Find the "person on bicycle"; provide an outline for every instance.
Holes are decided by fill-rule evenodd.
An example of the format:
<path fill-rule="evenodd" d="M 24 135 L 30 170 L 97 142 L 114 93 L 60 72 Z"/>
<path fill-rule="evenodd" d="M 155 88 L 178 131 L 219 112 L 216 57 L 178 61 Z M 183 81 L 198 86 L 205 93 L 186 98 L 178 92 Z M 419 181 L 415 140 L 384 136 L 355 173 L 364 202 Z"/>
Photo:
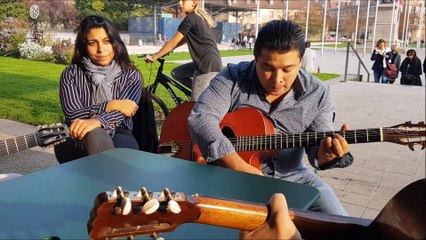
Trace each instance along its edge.
<path fill-rule="evenodd" d="M 137 110 L 142 91 L 142 77 L 139 71 L 132 63 L 117 29 L 112 22 L 101 16 L 92 15 L 86 17 L 82 20 L 78 29 L 72 64 L 63 71 L 60 80 L 60 101 L 71 136 L 65 142 L 55 146 L 55 154 L 58 162 L 62 163 L 117 147 L 140 149 L 132 133 L 133 125 L 132 118 Z"/>
<path fill-rule="evenodd" d="M 178 27 L 178 30 L 172 38 L 154 55 L 149 55 L 145 57 L 145 62 L 153 62 L 167 54 L 176 48 L 187 42 L 189 51 L 193 61 L 182 65 L 172 70 L 171 75 L 176 79 L 192 89 L 192 100 L 197 100 L 200 95 L 209 84 L 211 80 L 222 68 L 222 64 L 220 54 L 210 28 L 215 24 L 205 10 L 200 7 L 199 0 L 180 0 L 179 5 L 180 11 L 186 14 L 186 16 Z M 192 84 L 189 80 L 193 77 Z"/>

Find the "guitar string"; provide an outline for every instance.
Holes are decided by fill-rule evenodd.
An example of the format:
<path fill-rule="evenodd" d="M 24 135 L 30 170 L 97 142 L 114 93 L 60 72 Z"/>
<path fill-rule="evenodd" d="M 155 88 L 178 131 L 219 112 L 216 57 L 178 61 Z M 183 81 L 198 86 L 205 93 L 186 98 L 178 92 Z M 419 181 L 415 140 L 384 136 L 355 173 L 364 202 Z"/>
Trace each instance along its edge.
<path fill-rule="evenodd" d="M 289 144 L 293 144 L 293 136 L 297 142 L 302 141 L 307 142 L 309 138 L 314 140 L 315 132 L 305 133 L 297 134 L 281 134 L 263 135 L 245 136 L 233 137 L 227 138 L 232 142 L 236 144 L 238 139 L 247 141 L 247 144 L 253 145 L 253 142 L 260 144 L 270 143 L 273 137 L 275 142 L 275 139 L 289 139 Z M 367 130 L 369 130 L 368 134 L 365 129 L 361 130 L 352 130 L 344 131 L 346 139 L 355 138 L 359 139 L 363 138 L 367 138 L 372 139 L 380 137 L 380 129 L 374 128 Z M 190 139 L 185 141 L 178 141 L 179 145 L 187 147 L 192 145 L 193 143 Z M 334 132 L 317 132 L 317 139 L 320 140 L 325 137 L 318 135 L 323 135 L 330 136 Z M 383 134 L 395 133 L 395 128 L 382 128 Z M 418 132 L 424 132 L 424 130 L 405 130 L 407 131 L 411 131 L 418 134 Z M 343 131 L 335 131 L 334 133 L 342 135 Z M 395 137 L 401 137 L 401 134 L 396 134 Z M 420 135 L 415 137 L 421 137 Z"/>
<path fill-rule="evenodd" d="M 38 132 L 25 135 L 12 138 L 11 138 L 0 140 L 5 144 L 0 146 L 0 151 L 3 151 L 8 152 L 8 150 L 9 150 L 7 146 L 13 146 L 13 149 L 10 150 L 16 150 L 16 145 L 18 145 L 18 149 L 19 151 L 19 146 L 23 144 L 27 145 L 27 143 L 34 143 L 35 145 L 39 145 L 37 144 L 41 139 L 42 135 L 44 135 L 47 133 L 39 131 L 41 132 Z M 30 137 L 34 137 L 34 139 L 29 139 Z M 13 141 L 12 145 L 10 142 L 9 142 L 7 141 Z M 58 136 L 60 135 L 59 133 Z"/>
<path fill-rule="evenodd" d="M 304 132 L 306 133 L 284 134 L 261 135 L 249 136 L 243 136 L 227 138 L 232 142 L 237 142 L 239 139 L 245 141 L 252 145 L 255 143 L 260 144 L 265 144 L 270 143 L 272 138 L 274 139 L 272 141 L 282 139 L 291 144 L 293 143 L 293 137 L 295 143 L 299 143 L 299 141 L 306 142 L 310 140 L 314 139 L 315 132 Z M 345 132 L 345 136 L 347 139 L 356 138 L 367 138 L 367 136 L 373 138 L 380 136 L 380 130 L 376 128 L 375 129 L 350 130 L 346 131 L 339 131 L 316 132 L 317 139 L 323 139 L 325 134 L 326 137 L 334 134 L 332 133 L 343 135 L 343 132 Z M 39 131 L 38 133 L 34 133 L 16 137 L 12 139 L 16 139 L 16 144 L 22 144 L 26 142 L 25 138 L 35 135 L 38 141 L 44 133 Z M 396 129 L 390 128 L 382 128 L 383 133 L 394 133 Z M 192 144 L 192 141 L 183 141 L 179 143 L 183 146 L 187 146 Z M 410 131 L 417 132 L 420 130 L 407 130 Z M 5 139 L 4 142 L 8 144 L 7 141 L 11 139 Z M 0 149 L 7 149 L 4 145 Z M 369 130 L 368 134 L 367 130 Z"/>

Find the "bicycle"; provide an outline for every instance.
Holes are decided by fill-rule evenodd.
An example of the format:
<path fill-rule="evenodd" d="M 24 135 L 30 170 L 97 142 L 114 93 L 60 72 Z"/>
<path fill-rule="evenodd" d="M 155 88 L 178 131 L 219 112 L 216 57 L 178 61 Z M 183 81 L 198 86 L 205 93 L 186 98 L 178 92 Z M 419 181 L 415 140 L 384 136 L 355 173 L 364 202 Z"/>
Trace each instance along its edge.
<path fill-rule="evenodd" d="M 155 120 L 157 128 L 157 132 L 160 132 L 163 124 L 165 120 L 169 113 L 169 109 L 162 99 L 156 95 L 157 88 L 161 84 L 167 91 L 171 97 L 176 106 L 188 101 L 191 99 L 191 94 L 192 92 L 190 88 L 182 83 L 174 79 L 163 72 L 165 62 L 165 58 L 160 58 L 156 61 L 160 63 L 157 69 L 156 77 L 153 83 L 144 88 L 151 94 L 152 101 L 154 105 L 155 115 Z M 179 96 L 175 91 L 175 88 L 185 95 L 185 99 Z M 138 56 L 138 58 L 144 58 L 148 54 L 143 54 Z M 152 66 L 150 70 L 150 75 L 147 79 L 151 79 Z M 156 65 L 152 63 L 154 66 Z"/>

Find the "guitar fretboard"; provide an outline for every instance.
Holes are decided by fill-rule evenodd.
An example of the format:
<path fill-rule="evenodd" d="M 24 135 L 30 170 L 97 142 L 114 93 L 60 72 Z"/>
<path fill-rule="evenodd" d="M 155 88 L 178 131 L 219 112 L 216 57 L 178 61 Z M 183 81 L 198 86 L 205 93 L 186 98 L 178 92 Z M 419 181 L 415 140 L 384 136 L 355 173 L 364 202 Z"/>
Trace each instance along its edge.
<path fill-rule="evenodd" d="M 339 134 L 344 137 L 349 144 L 358 143 L 379 142 L 383 140 L 382 128 L 375 128 L 373 129 L 366 129 L 342 131 L 320 132 L 308 132 L 296 134 L 285 134 L 250 136 L 243 136 L 230 139 L 234 146 L 237 152 L 248 151 L 252 151 L 269 150 L 304 147 L 315 146 L 319 146 L 322 139 L 328 136 L 332 136 L 336 134 Z"/>
<path fill-rule="evenodd" d="M 34 147 L 38 145 L 37 141 L 37 137 L 36 134 L 27 134 L 29 135 L 21 136 L 4 140 L 0 140 L 0 156 L 4 156 Z"/>

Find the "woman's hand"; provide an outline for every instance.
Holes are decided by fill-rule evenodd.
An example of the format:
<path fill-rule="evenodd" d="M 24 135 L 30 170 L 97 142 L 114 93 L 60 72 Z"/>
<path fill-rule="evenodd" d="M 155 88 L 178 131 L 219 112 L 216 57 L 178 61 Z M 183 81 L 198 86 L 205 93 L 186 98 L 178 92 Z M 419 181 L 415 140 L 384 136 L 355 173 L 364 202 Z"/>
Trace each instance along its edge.
<path fill-rule="evenodd" d="M 302 239 L 300 234 L 290 217 L 286 200 L 283 194 L 277 194 L 279 193 L 273 195 L 269 201 L 271 207 L 271 211 L 269 215 L 269 218 L 266 222 L 256 229 L 252 231 L 244 231 L 240 232 L 240 239 Z"/>
<path fill-rule="evenodd" d="M 156 61 L 157 60 L 153 57 L 155 56 L 147 55 L 146 55 L 144 59 L 146 63 L 151 63 Z"/>
<path fill-rule="evenodd" d="M 337 157 L 343 157 L 343 155 L 349 152 L 349 146 L 346 140 L 341 136 L 337 134 L 332 137 L 327 137 L 322 140 L 321 141 L 317 156 L 319 166 L 331 161 Z M 342 131 L 346 131 L 349 130 L 349 126 L 347 124 L 343 124 L 341 128 Z"/>
<path fill-rule="evenodd" d="M 120 112 L 124 115 L 129 118 L 133 117 L 138 109 L 138 105 L 132 100 L 128 99 L 117 100 L 116 98 L 116 100 L 112 100 L 108 102 L 107 109 L 108 112 L 114 111 L 116 110 Z"/>
<path fill-rule="evenodd" d="M 100 128 L 102 126 L 99 120 L 95 119 L 96 118 L 92 118 L 90 119 L 77 119 L 73 121 L 69 129 L 70 135 L 75 138 L 80 140 L 84 138 L 86 134 L 96 128 Z"/>

